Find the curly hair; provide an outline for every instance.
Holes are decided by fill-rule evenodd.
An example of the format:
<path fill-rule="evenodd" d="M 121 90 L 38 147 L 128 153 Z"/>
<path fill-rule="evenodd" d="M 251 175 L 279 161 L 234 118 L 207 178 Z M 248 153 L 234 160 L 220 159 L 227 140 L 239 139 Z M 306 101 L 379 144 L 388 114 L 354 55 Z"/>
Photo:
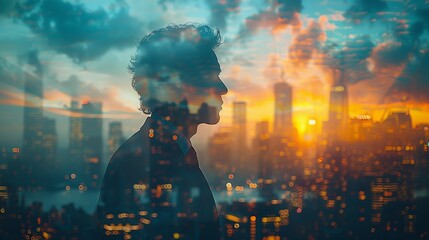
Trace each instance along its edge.
<path fill-rule="evenodd" d="M 140 91 L 142 86 L 138 83 L 141 78 L 148 78 L 161 81 L 166 80 L 162 73 L 167 69 L 174 69 L 178 71 L 185 69 L 188 71 L 190 66 L 185 62 L 191 57 L 187 55 L 198 54 L 198 52 L 186 51 L 185 45 L 191 46 L 198 51 L 215 50 L 222 42 L 222 38 L 218 29 L 212 29 L 210 26 L 191 23 L 186 24 L 172 25 L 159 29 L 153 31 L 141 39 L 139 43 L 135 54 L 132 58 L 128 67 L 129 71 L 132 75 L 132 87 L 141 95 Z"/>

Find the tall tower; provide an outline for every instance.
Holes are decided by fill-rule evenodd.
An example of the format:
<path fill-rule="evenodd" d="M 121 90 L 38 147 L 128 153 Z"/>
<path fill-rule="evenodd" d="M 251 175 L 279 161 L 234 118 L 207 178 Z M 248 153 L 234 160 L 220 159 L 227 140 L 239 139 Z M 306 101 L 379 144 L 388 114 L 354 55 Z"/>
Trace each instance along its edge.
<path fill-rule="evenodd" d="M 44 117 L 43 120 L 43 153 L 44 163 L 49 165 L 51 166 L 55 163 L 57 148 L 57 138 L 56 123 L 55 119 Z"/>
<path fill-rule="evenodd" d="M 334 70 L 334 83 L 330 91 L 329 110 L 329 119 L 328 119 L 330 131 L 343 132 L 347 126 L 349 116 L 348 113 L 348 93 L 346 80 L 345 73 L 344 60 L 340 58 L 339 68 Z"/>
<path fill-rule="evenodd" d="M 271 151 L 273 153 L 272 160 L 273 167 L 272 168 L 273 181 L 283 178 L 285 174 L 289 175 L 293 175 L 293 172 L 299 170 L 296 166 L 297 160 L 295 156 L 296 146 L 296 131 L 293 125 L 292 118 L 292 87 L 286 82 L 282 81 L 275 84 L 274 87 L 275 104 L 273 132 L 270 145 Z"/>
<path fill-rule="evenodd" d="M 23 67 L 30 71 L 23 71 L 23 76 L 25 83 L 25 98 L 23 114 L 24 119 L 23 120 L 24 124 L 23 133 L 23 158 L 27 174 L 28 182 L 32 185 L 40 185 L 37 180 L 37 176 L 44 169 L 42 164 L 43 158 L 43 78 L 43 70 L 37 56 L 37 52 L 30 52 Z"/>
<path fill-rule="evenodd" d="M 232 136 L 233 140 L 232 153 L 232 157 L 233 167 L 240 169 L 244 166 L 244 164 L 246 157 L 247 140 L 246 109 L 246 102 L 233 102 L 233 131 Z"/>
<path fill-rule="evenodd" d="M 103 155 L 102 146 L 102 104 L 88 101 L 82 101 L 82 130 L 83 136 L 82 140 L 82 144 L 84 164 L 84 173 L 88 180 L 89 179 L 92 187 L 97 187 L 100 180 L 101 168 L 101 163 Z"/>
<path fill-rule="evenodd" d="M 275 105 L 275 111 L 273 131 L 274 135 L 283 136 L 288 136 L 292 135 L 293 131 L 292 116 L 292 88 L 288 83 L 284 82 L 279 82 L 274 85 Z"/>
<path fill-rule="evenodd" d="M 83 162 L 82 139 L 83 139 L 82 126 L 81 112 L 80 106 L 78 101 L 72 101 L 70 106 L 69 129 L 69 151 L 70 161 L 75 165 L 81 165 Z"/>
<path fill-rule="evenodd" d="M 122 127 L 122 123 L 117 121 L 113 122 L 112 121 L 109 125 L 109 139 L 108 141 L 109 155 L 113 155 L 114 153 L 125 140 L 123 134 Z"/>

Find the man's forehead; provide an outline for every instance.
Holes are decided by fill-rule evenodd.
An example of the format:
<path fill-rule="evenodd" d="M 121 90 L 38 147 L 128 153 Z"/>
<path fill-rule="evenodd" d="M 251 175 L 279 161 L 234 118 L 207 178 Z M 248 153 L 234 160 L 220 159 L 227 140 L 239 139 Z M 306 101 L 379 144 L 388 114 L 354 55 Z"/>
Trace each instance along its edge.
<path fill-rule="evenodd" d="M 216 55 L 213 50 L 210 50 L 207 54 L 203 55 L 203 62 L 205 62 L 206 67 L 211 71 L 215 71 L 220 72 L 221 70 L 221 68 Z"/>
<path fill-rule="evenodd" d="M 211 67 L 211 70 L 219 72 L 221 72 L 221 68 L 219 63 L 217 62 L 219 61 L 215 61 L 215 63 L 214 61 Z"/>

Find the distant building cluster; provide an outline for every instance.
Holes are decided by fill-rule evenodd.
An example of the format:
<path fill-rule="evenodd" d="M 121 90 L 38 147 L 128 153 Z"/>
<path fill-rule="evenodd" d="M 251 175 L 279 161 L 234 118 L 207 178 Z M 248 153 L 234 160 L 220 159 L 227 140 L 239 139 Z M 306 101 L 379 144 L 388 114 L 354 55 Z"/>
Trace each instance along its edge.
<path fill-rule="evenodd" d="M 70 162 L 75 164 L 75 170 L 70 173 L 81 176 L 83 179 L 89 186 L 94 188 L 98 186 L 102 175 L 103 144 L 102 137 L 102 107 L 101 103 L 96 103 L 87 101 L 83 101 L 80 106 L 78 101 L 71 101 L 71 112 L 69 130 L 69 152 Z"/>
<path fill-rule="evenodd" d="M 321 134 L 317 134 L 318 118 L 309 119 L 306 131 L 302 139 L 298 139 L 296 132 L 292 124 L 292 89 L 286 82 L 280 82 L 274 85 L 275 111 L 273 130 L 269 132 L 269 121 L 258 122 L 255 126 L 255 137 L 250 148 L 234 144 L 238 135 L 236 129 L 222 128 L 211 137 L 208 148 L 211 163 L 216 173 L 210 180 L 217 191 L 236 196 L 232 202 L 219 200 L 219 206 L 224 222 L 225 239 L 426 239 L 429 233 L 429 209 L 424 203 L 429 200 L 429 165 L 429 124 L 418 124 L 413 128 L 411 115 L 407 109 L 387 111 L 383 121 L 375 122 L 370 114 L 362 114 L 350 119 L 348 111 L 348 90 L 342 72 L 337 70 L 334 74 L 336 79 L 330 91 L 328 120 L 321 125 Z M 238 166 L 234 153 L 238 147 L 250 149 L 241 153 L 246 156 L 245 166 Z M 237 109 L 246 103 L 232 105 Z M 233 113 L 246 113 L 234 109 Z"/>

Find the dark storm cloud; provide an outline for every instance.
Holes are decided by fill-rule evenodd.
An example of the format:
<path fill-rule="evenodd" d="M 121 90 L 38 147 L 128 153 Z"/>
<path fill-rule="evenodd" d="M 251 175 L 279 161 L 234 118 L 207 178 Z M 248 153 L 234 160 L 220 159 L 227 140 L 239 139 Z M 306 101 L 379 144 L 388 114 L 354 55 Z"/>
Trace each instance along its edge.
<path fill-rule="evenodd" d="M 425 27 L 429 29 L 429 8 L 425 8 L 427 9 L 420 9 L 416 11 L 416 14 L 423 23 L 424 23 Z"/>
<path fill-rule="evenodd" d="M 407 63 L 411 56 L 412 47 L 410 44 L 399 42 L 386 42 L 388 43 L 383 43 L 377 46 L 374 51 L 373 58 L 376 68 L 384 68 L 392 66 L 398 66 Z"/>
<path fill-rule="evenodd" d="M 418 21 L 415 22 L 411 25 L 410 30 L 410 34 L 414 39 L 418 39 L 425 31 L 428 32 L 429 32 L 429 8 L 424 8 L 426 9 L 419 9 L 416 11 L 415 12 L 415 16 L 417 17 Z"/>
<path fill-rule="evenodd" d="M 302 0 L 276 0 L 278 1 L 274 1 L 278 6 L 278 16 L 282 19 L 291 19 L 293 18 L 295 13 L 300 13 L 302 10 L 303 9 Z"/>
<path fill-rule="evenodd" d="M 402 73 L 396 80 L 385 96 L 383 100 L 385 102 L 397 102 L 406 100 L 414 103 L 425 102 L 429 102 L 429 52 L 425 51 L 417 55 L 415 59 L 407 64 Z"/>
<path fill-rule="evenodd" d="M 359 36 L 346 42 L 342 49 L 338 50 L 335 50 L 335 46 L 331 48 L 326 48 L 327 52 L 330 57 L 327 58 L 325 63 L 328 67 L 341 68 L 345 71 L 346 77 L 349 83 L 355 83 L 359 81 L 371 78 L 371 73 L 368 68 L 368 60 L 371 55 L 374 45 L 368 35 L 362 35 L 364 36 Z"/>
<path fill-rule="evenodd" d="M 392 19 L 391 22 L 391 27 L 389 36 L 390 40 L 381 43 L 374 49 L 373 54 L 372 60 L 374 60 L 375 66 L 377 68 L 383 68 L 399 66 L 403 65 L 409 62 L 412 57 L 417 54 L 420 48 L 421 43 L 420 38 L 424 31 L 425 26 L 423 22 L 419 19 L 418 21 L 412 22 L 408 19 Z M 417 15 L 421 14 L 417 11 Z"/>
<path fill-rule="evenodd" d="M 342 57 L 344 57 L 344 65 L 349 82 L 351 83 L 355 82 L 369 78 L 371 74 L 368 69 L 368 59 L 371 55 L 374 45 L 369 36 L 365 35 L 366 36 L 360 36 L 354 39 L 347 42 L 344 49 L 341 52 Z"/>
<path fill-rule="evenodd" d="M 141 24 L 139 20 L 129 15 L 127 9 L 123 6 L 119 7 L 111 13 L 101 9 L 93 11 L 87 10 L 83 4 L 76 3 L 76 4 L 61 0 L 38 0 L 30 2 L 22 3 L 17 7 L 18 15 L 29 28 L 35 33 L 46 39 L 50 47 L 59 52 L 67 55 L 76 62 L 82 62 L 98 58 L 112 48 L 121 49 L 135 44 L 141 32 Z"/>
<path fill-rule="evenodd" d="M 247 17 L 245 21 L 245 25 L 241 28 L 239 37 L 243 39 L 250 34 L 260 29 L 269 29 L 273 31 L 287 27 L 288 25 L 299 26 L 300 22 L 298 15 L 303 9 L 302 0 L 278 0 L 276 1 L 270 1 L 268 7 L 251 16 Z"/>
<path fill-rule="evenodd" d="M 402 19 L 393 19 L 393 23 L 390 34 L 390 40 L 382 43 L 375 47 L 372 55 L 375 71 L 383 68 L 392 71 L 403 70 L 395 80 L 393 84 L 382 100 L 383 103 L 388 103 L 404 101 L 409 101 L 415 103 L 429 101 L 429 80 L 427 77 L 429 73 L 429 58 L 427 36 L 429 28 L 429 8 L 411 7 L 416 5 L 409 3 L 407 10 L 408 16 Z M 372 80 L 377 82 L 377 79 Z"/>
<path fill-rule="evenodd" d="M 2 0 L 4 1 L 0 1 L 0 18 L 3 14 L 3 16 L 8 16 L 12 14 L 14 9 L 15 3 L 16 5 L 16 0 Z"/>
<path fill-rule="evenodd" d="M 385 1 L 383 0 L 354 0 L 354 1 L 353 5 L 349 8 L 348 8 L 344 14 L 344 17 L 352 21 L 357 24 L 362 22 L 363 20 L 367 20 L 374 21 L 379 17 L 379 13 L 387 9 L 387 5 Z"/>
<path fill-rule="evenodd" d="M 388 103 L 392 102 L 407 101 L 415 103 L 429 101 L 429 72 L 429 54 L 428 50 L 427 34 L 429 30 L 429 8 L 415 10 L 411 12 L 417 20 L 409 25 L 404 25 L 402 32 L 405 34 L 397 34 L 398 28 L 393 29 L 395 40 L 396 41 L 392 47 L 388 48 L 385 52 L 381 51 L 376 54 L 381 59 L 377 59 L 377 63 L 389 64 L 396 66 L 405 64 L 402 72 L 386 94 L 382 101 Z"/>
<path fill-rule="evenodd" d="M 289 59 L 295 64 L 307 64 L 309 60 L 311 60 L 314 52 L 319 50 L 322 46 L 322 44 L 326 38 L 326 34 L 322 29 L 319 23 L 315 21 L 311 21 L 306 29 L 305 29 L 299 34 L 295 38 L 289 48 Z"/>
<path fill-rule="evenodd" d="M 391 30 L 391 40 L 381 43 L 374 48 L 372 59 L 374 63 L 376 69 L 400 66 L 408 63 L 413 56 L 419 50 L 420 46 L 420 41 L 419 39 L 423 32 L 423 26 L 421 22 L 416 22 L 411 24 L 404 20 L 396 20 Z"/>
<path fill-rule="evenodd" d="M 410 35 L 413 41 L 415 41 L 423 34 L 424 30 L 424 23 L 422 22 L 416 22 L 412 24 L 409 30 Z"/>

